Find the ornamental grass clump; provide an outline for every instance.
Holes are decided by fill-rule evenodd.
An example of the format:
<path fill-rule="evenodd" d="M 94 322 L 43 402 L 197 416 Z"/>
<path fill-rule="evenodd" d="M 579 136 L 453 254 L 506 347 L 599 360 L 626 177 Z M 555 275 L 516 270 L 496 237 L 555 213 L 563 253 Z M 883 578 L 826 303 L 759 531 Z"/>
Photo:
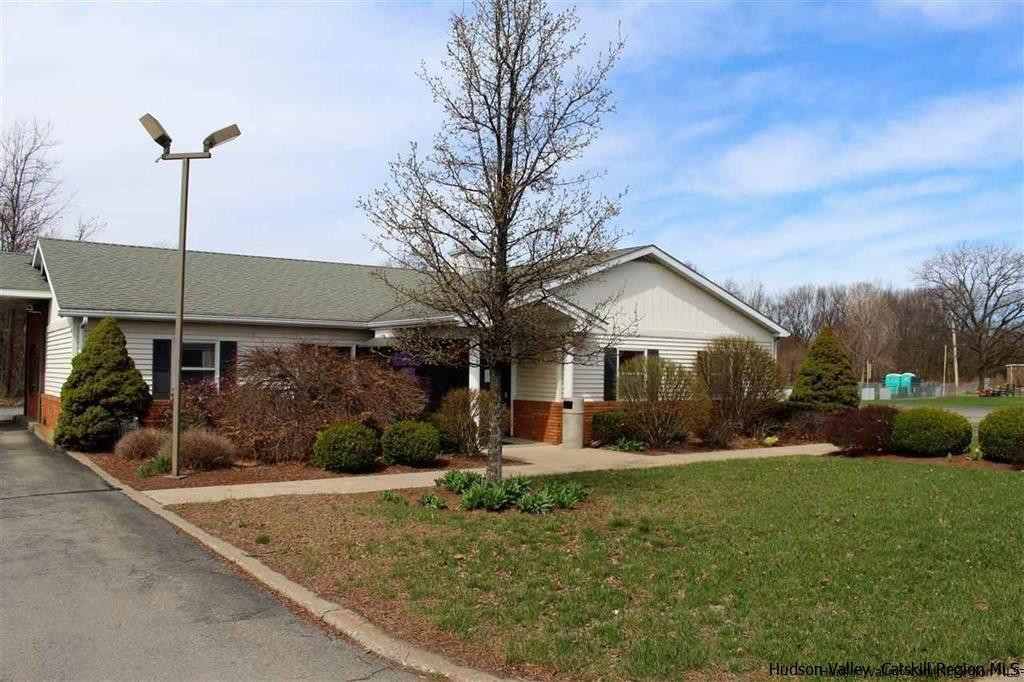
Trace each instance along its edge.
<path fill-rule="evenodd" d="M 143 416 L 152 402 L 149 388 L 127 351 L 125 337 L 114 319 L 105 317 L 89 332 L 81 351 L 72 359 L 72 370 L 61 391 L 61 410 L 54 436 L 54 442 L 64 448 L 85 451 L 98 451 L 110 449 L 118 439 L 123 425 Z"/>
<path fill-rule="evenodd" d="M 115 446 L 114 451 L 115 455 L 126 460 L 145 460 L 156 456 L 159 452 L 169 434 L 165 431 L 149 428 L 130 430 L 122 436 Z"/>
<path fill-rule="evenodd" d="M 227 438 L 207 429 L 189 429 L 181 432 L 179 440 L 179 464 L 181 468 L 191 471 L 205 471 L 230 467 L 237 458 L 238 452 L 234 444 Z M 171 439 L 168 434 L 161 447 L 160 456 L 170 458 L 171 452 Z"/>

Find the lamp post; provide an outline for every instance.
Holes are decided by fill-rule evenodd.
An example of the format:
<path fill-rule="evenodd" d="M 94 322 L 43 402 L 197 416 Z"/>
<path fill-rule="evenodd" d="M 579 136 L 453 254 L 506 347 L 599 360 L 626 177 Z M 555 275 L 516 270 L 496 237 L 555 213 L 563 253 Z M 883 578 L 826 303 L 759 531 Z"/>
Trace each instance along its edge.
<path fill-rule="evenodd" d="M 156 143 L 164 149 L 157 161 L 181 161 L 182 165 L 178 245 L 177 282 L 174 338 L 172 343 L 171 364 L 172 434 L 171 465 L 171 476 L 179 477 L 180 396 L 181 367 L 186 254 L 186 236 L 190 161 L 194 159 L 207 159 L 212 157 L 210 150 L 239 136 L 241 132 L 237 125 L 233 124 L 212 133 L 203 140 L 203 152 L 171 153 L 170 147 L 172 140 L 160 123 L 151 115 L 147 113 L 140 118 L 140 122 Z"/>

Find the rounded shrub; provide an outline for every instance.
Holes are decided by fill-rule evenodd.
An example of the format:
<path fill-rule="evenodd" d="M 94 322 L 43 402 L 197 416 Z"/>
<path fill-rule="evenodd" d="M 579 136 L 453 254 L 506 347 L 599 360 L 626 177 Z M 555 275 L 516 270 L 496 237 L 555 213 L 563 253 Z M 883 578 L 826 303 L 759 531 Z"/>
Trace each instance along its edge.
<path fill-rule="evenodd" d="M 157 456 L 169 434 L 165 431 L 149 428 L 144 428 L 126 432 L 115 446 L 114 452 L 119 458 L 130 460 L 144 460 Z"/>
<path fill-rule="evenodd" d="M 943 456 L 949 454 L 957 455 L 963 452 L 969 447 L 972 436 L 972 429 L 968 420 L 962 415 L 932 407 L 921 407 L 898 412 L 893 421 L 892 444 L 896 450 L 910 455 L 927 456 Z"/>
<path fill-rule="evenodd" d="M 316 466 L 333 472 L 350 472 L 365 471 L 373 466 L 376 456 L 378 441 L 376 434 L 366 426 L 353 422 L 343 422 L 326 429 L 319 434 L 314 444 L 312 463 Z"/>
<path fill-rule="evenodd" d="M 397 463 L 415 466 L 424 466 L 434 463 L 440 451 L 440 435 L 439 430 L 427 423 L 412 421 L 402 421 L 389 426 L 384 432 L 381 439 L 382 460 L 390 464 Z"/>
<path fill-rule="evenodd" d="M 194 471 L 205 471 L 230 467 L 237 457 L 237 449 L 233 443 L 223 436 L 206 429 L 189 429 L 181 432 L 179 443 L 179 466 L 184 469 Z M 171 438 L 169 434 L 163 442 L 159 455 L 169 459 L 171 455 Z"/>
<path fill-rule="evenodd" d="M 979 444 L 983 454 L 986 458 L 996 461 L 1008 462 L 1016 464 L 1024 464 L 1024 405 L 996 410 L 985 417 L 979 425 Z"/>

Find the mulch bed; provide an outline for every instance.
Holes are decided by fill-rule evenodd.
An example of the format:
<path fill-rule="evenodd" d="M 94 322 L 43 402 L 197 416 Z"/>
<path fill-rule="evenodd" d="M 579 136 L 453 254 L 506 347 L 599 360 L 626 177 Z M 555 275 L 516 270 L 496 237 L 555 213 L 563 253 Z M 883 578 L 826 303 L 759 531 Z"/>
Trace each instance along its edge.
<path fill-rule="evenodd" d="M 227 469 L 188 473 L 183 479 L 173 479 L 162 474 L 141 479 L 136 472 L 142 461 L 129 461 L 112 454 L 89 454 L 90 458 L 103 469 L 129 486 L 141 490 L 150 490 L 289 481 L 346 477 L 362 475 L 395 474 L 452 469 L 477 468 L 486 466 L 485 458 L 473 458 L 460 455 L 445 455 L 440 457 L 432 467 L 420 468 L 397 464 L 393 465 L 381 464 L 367 472 L 360 474 L 334 473 L 317 468 L 305 463 L 289 462 L 274 464 L 239 463 Z M 517 460 L 505 458 L 504 464 L 521 464 Z"/>
<path fill-rule="evenodd" d="M 935 457 L 917 457 L 893 454 L 884 454 L 880 455 L 865 455 L 856 457 L 859 459 L 895 461 L 955 468 L 996 470 L 1001 471 L 1011 471 L 1024 473 L 1024 469 L 1021 465 L 987 460 L 976 461 L 968 459 L 965 455 L 956 456 L 950 459 L 943 456 Z M 840 453 L 834 456 L 845 456 Z"/>
<path fill-rule="evenodd" d="M 630 454 L 655 456 L 696 453 L 726 450 L 738 450 L 770 447 L 758 439 L 744 437 L 734 438 L 727 446 L 718 446 L 706 444 L 700 441 L 696 441 L 676 444 L 664 449 L 648 449 Z M 778 447 L 809 444 L 822 442 L 822 440 L 789 438 L 784 439 L 780 438 L 772 447 Z"/>

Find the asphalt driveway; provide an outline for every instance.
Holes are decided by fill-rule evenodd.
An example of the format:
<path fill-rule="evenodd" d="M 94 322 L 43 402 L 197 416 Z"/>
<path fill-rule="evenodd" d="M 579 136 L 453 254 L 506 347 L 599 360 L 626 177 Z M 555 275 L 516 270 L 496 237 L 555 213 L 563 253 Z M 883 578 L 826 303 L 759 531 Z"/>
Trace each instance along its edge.
<path fill-rule="evenodd" d="M 352 680 L 408 680 L 417 679 L 359 648 L 304 622 L 267 594 L 236 576 L 195 543 L 106 484 L 77 462 L 44 446 L 20 427 L 0 424 L 0 680 L 139 680 L 309 679 Z"/>

